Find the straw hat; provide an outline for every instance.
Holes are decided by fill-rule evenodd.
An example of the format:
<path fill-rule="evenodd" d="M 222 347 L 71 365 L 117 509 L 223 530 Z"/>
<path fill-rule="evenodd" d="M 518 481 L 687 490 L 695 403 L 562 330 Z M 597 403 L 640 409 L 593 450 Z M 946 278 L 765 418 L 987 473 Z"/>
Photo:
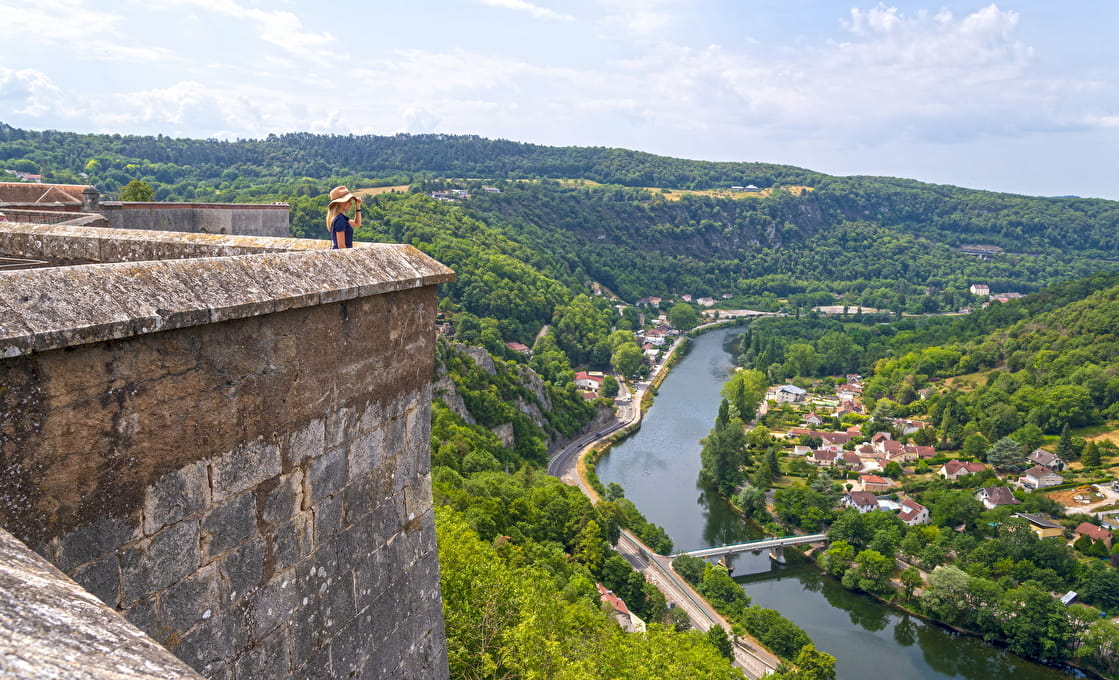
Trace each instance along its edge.
<path fill-rule="evenodd" d="M 329 195 L 331 199 L 330 203 L 345 203 L 355 198 L 360 203 L 361 199 L 349 191 L 345 185 L 336 187 L 330 191 Z"/>

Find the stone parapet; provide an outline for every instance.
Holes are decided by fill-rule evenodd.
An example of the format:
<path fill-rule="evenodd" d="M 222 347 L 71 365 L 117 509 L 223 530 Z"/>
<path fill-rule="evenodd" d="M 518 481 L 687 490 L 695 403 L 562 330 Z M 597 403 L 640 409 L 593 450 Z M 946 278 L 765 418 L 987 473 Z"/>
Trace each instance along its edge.
<path fill-rule="evenodd" d="M 328 250 L 325 241 L 173 234 L 45 225 L 0 225 L 0 255 L 78 262 L 108 263 L 93 267 L 57 267 L 4 273 L 3 287 L 12 294 L 0 297 L 0 356 L 11 356 L 262 314 L 437 284 L 453 279 L 453 272 L 408 245 L 370 244 L 345 252 Z"/>
<path fill-rule="evenodd" d="M 4 530 L 0 528 L 0 677 L 12 680 L 38 680 L 42 678 L 66 680 L 201 680 L 201 676 L 118 614 Z"/>

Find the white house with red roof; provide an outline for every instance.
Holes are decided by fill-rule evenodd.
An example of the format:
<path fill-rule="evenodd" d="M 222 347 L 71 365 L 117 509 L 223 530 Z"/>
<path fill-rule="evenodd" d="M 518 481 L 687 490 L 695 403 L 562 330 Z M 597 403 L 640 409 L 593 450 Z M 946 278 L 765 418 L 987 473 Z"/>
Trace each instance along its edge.
<path fill-rule="evenodd" d="M 953 481 L 964 475 L 980 473 L 987 469 L 986 465 L 980 462 L 965 462 L 953 459 L 945 463 L 938 472 L 942 477 Z"/>
<path fill-rule="evenodd" d="M 928 524 L 930 521 L 930 514 L 928 509 L 924 506 L 909 498 L 905 498 L 900 502 L 901 510 L 898 516 L 901 521 L 909 526 L 913 526 L 921 524 Z"/>
<path fill-rule="evenodd" d="M 585 372 L 581 371 L 576 373 L 575 378 L 575 383 L 577 388 L 598 392 L 604 379 L 604 374 L 600 372 Z"/>
<path fill-rule="evenodd" d="M 843 496 L 843 504 L 849 507 L 853 507 L 863 514 L 874 511 L 879 509 L 878 501 L 876 497 L 873 493 L 865 491 L 851 491 Z"/>

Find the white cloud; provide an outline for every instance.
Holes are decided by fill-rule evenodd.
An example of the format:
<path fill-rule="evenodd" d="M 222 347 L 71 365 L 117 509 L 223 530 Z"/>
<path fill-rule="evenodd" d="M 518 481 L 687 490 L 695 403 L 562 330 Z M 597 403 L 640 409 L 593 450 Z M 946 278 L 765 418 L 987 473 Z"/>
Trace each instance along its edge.
<path fill-rule="evenodd" d="M 547 8 L 522 0 L 478 0 L 483 4 L 490 6 L 503 8 L 527 12 L 536 18 L 568 21 L 573 20 L 572 16 L 567 14 L 563 14 Z"/>
<path fill-rule="evenodd" d="M 255 24 L 258 38 L 292 55 L 301 61 L 324 64 L 336 57 L 330 46 L 336 42 L 334 36 L 328 32 L 316 33 L 307 29 L 298 15 L 284 10 L 264 10 L 244 6 L 233 0 L 165 0 L 159 7 L 188 6 Z"/>
<path fill-rule="evenodd" d="M 0 66 L 0 104 L 12 113 L 37 118 L 51 112 L 57 112 L 64 100 L 63 92 L 53 84 L 47 75 L 39 71 L 31 69 L 15 70 Z"/>
<path fill-rule="evenodd" d="M 619 31 L 637 38 L 648 38 L 655 37 L 675 24 L 674 8 L 680 0 L 598 0 L 608 12 L 603 21 L 609 31 Z"/>

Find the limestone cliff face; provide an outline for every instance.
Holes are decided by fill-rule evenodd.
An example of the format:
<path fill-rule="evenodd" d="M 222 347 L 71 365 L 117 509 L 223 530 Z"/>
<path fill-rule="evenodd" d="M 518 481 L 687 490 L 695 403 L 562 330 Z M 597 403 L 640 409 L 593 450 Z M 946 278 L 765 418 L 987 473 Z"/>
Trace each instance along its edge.
<path fill-rule="evenodd" d="M 440 348 L 444 358 L 449 352 L 467 358 L 480 370 L 491 376 L 496 376 L 504 371 L 506 379 L 516 386 L 515 394 L 508 402 L 543 432 L 546 445 L 551 448 L 565 438 L 553 425 L 549 416 L 555 406 L 544 378 L 529 366 L 513 363 L 503 363 L 500 367 L 486 349 L 458 343 L 444 342 Z M 433 396 L 442 400 L 450 410 L 469 424 L 476 425 L 479 421 L 471 411 L 448 371 L 445 362 L 438 362 L 433 390 Z M 511 448 L 516 445 L 513 425 L 509 423 L 499 423 L 488 428 L 502 441 L 504 446 Z M 593 430 L 604 426 L 613 416 L 613 409 L 608 406 L 599 406 L 590 422 L 581 431 Z"/>

